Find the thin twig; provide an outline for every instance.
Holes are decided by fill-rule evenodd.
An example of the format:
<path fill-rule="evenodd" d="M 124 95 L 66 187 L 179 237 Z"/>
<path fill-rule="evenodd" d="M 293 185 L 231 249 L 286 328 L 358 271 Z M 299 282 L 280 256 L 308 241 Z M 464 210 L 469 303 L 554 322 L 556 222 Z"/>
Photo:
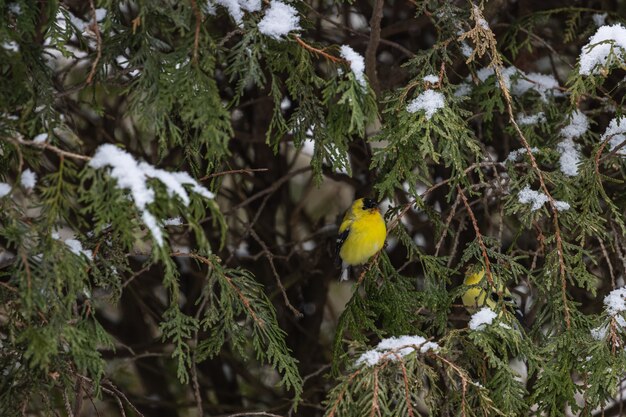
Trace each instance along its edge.
<path fill-rule="evenodd" d="M 195 358 L 192 359 L 192 365 L 190 370 L 191 372 L 193 388 L 194 396 L 197 406 L 198 417 L 203 417 L 203 413 L 202 398 L 200 394 L 200 389 L 198 381 L 196 363 Z"/>
<path fill-rule="evenodd" d="M 457 196 L 450 210 L 450 212 L 447 218 L 444 226 L 444 230 L 440 238 L 435 247 L 435 251 L 434 256 L 437 257 L 442 244 L 448 232 L 449 227 L 453 217 L 456 213 L 456 210 L 461 200 L 460 195 Z"/>
<path fill-rule="evenodd" d="M 92 65 L 91 70 L 86 80 L 86 85 L 91 84 L 96 72 L 98 63 L 101 58 L 102 52 L 102 41 L 97 20 L 95 7 L 94 0 L 89 0 L 92 16 L 92 20 L 93 30 L 95 34 L 96 38 L 96 57 Z"/>
<path fill-rule="evenodd" d="M 269 263 L 275 279 L 277 285 L 279 289 L 282 294 L 285 305 L 291 310 L 296 317 L 301 318 L 303 317 L 303 313 L 302 313 L 291 304 L 286 293 L 286 290 L 281 280 L 274 263 L 274 254 L 270 251 L 265 243 L 258 235 L 253 229 L 250 229 L 250 233 L 255 240 L 261 247 Z"/>
<path fill-rule="evenodd" d="M 197 4 L 196 0 L 190 0 L 194 15 L 195 15 L 195 29 L 194 33 L 193 56 L 193 61 L 196 65 L 198 61 L 199 38 L 202 19 L 202 13 Z"/>
<path fill-rule="evenodd" d="M 481 249 L 482 255 L 485 262 L 485 268 L 487 279 L 489 283 L 493 288 L 497 290 L 495 286 L 491 271 L 491 264 L 487 253 L 487 249 L 482 237 L 482 235 L 479 229 L 477 221 L 475 216 L 463 191 L 460 186 L 457 186 L 457 190 L 461 198 L 471 220 L 477 240 Z"/>
<path fill-rule="evenodd" d="M 238 297 L 241 301 L 244 306 L 249 312 L 252 318 L 257 324 L 260 327 L 265 327 L 265 322 L 259 318 L 252 308 L 250 302 L 243 294 L 238 287 L 234 285 L 231 278 L 226 275 L 223 275 L 227 282 L 236 293 Z M 189 257 L 197 260 L 212 268 L 215 268 L 211 260 L 198 254 L 192 253 L 174 252 L 169 255 L 180 257 Z"/>
<path fill-rule="evenodd" d="M 365 71 L 371 86 L 377 96 L 380 94 L 380 83 L 378 79 L 377 68 L 376 69 L 377 59 L 376 53 L 380 42 L 381 34 L 381 22 L 383 15 L 384 0 L 375 0 L 375 2 L 370 22 L 370 37 L 365 54 Z"/>
<path fill-rule="evenodd" d="M 370 417 L 375 417 L 376 415 L 380 415 L 380 407 L 378 403 L 379 387 L 378 373 L 379 369 L 375 368 L 373 373 L 374 383 L 374 388 L 372 398 L 372 404 L 371 408 Z"/>
<path fill-rule="evenodd" d="M 40 143 L 30 141 L 26 141 L 23 139 L 18 137 L 16 138 L 5 138 L 8 140 L 12 141 L 21 145 L 33 147 L 43 149 L 49 150 L 55 153 L 61 157 L 62 156 L 67 157 L 72 159 L 76 159 L 86 161 L 90 161 L 91 157 L 87 156 L 66 151 L 59 148 L 46 142 Z"/>
<path fill-rule="evenodd" d="M 294 38 L 298 43 L 299 44 L 306 49 L 316 54 L 320 55 L 333 62 L 337 63 L 341 63 L 346 62 L 344 59 L 338 58 L 327 53 L 323 50 L 319 49 L 307 44 L 307 43 L 303 41 L 300 37 L 296 36 L 294 36 Z"/>
<path fill-rule="evenodd" d="M 203 181 L 209 179 L 221 176 L 229 175 L 234 174 L 250 174 L 256 172 L 265 172 L 270 170 L 267 168 L 257 168 L 255 169 L 238 169 L 223 171 L 204 176 L 204 177 L 199 178 L 199 181 Z"/>
<path fill-rule="evenodd" d="M 344 396 L 346 391 L 351 384 L 352 380 L 362 372 L 358 370 L 353 373 L 350 376 L 348 380 L 344 385 L 344 387 L 332 405 L 330 413 L 327 414 L 327 417 L 334 417 L 336 412 L 337 408 L 343 399 L 343 395 Z"/>
<path fill-rule="evenodd" d="M 612 262 L 611 264 L 610 258 L 607 251 L 602 239 L 598 238 L 603 255 L 607 263 L 609 270 L 610 275 L 611 277 L 612 289 L 615 289 L 616 285 L 615 279 L 615 275 L 613 269 Z"/>

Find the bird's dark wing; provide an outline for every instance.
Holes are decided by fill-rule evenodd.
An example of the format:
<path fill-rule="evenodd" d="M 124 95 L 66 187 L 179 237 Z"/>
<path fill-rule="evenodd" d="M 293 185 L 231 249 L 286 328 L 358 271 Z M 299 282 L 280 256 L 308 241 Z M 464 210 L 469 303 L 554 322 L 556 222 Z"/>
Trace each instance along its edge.
<path fill-rule="evenodd" d="M 350 230 L 349 228 L 346 228 L 343 232 L 339 233 L 336 240 L 335 255 L 336 262 L 338 266 L 340 266 L 342 262 L 342 261 L 339 255 L 342 246 L 345 241 L 348 237 Z"/>

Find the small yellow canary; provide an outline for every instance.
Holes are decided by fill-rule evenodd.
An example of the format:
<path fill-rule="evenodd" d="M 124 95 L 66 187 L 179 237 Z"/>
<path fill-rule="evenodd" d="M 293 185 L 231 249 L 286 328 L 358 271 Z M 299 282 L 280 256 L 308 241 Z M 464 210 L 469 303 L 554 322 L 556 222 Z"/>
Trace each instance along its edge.
<path fill-rule="evenodd" d="M 485 269 L 479 271 L 467 276 L 464 281 L 464 285 L 469 287 L 462 296 L 462 300 L 464 305 L 469 311 L 473 312 L 480 308 L 485 306 L 495 311 L 501 298 L 510 312 L 512 312 L 516 317 L 521 318 L 521 313 L 517 308 L 514 300 L 509 290 L 502 281 L 498 279 L 495 275 L 493 276 L 497 291 L 488 284 L 485 275 Z"/>
<path fill-rule="evenodd" d="M 343 263 L 343 271 L 341 279 L 347 279 L 348 266 L 362 264 L 366 262 L 384 246 L 387 232 L 385 223 L 377 204 L 374 200 L 367 198 L 362 198 L 356 200 L 345 214 L 339 229 L 339 234 L 337 238 L 336 253 Z"/>

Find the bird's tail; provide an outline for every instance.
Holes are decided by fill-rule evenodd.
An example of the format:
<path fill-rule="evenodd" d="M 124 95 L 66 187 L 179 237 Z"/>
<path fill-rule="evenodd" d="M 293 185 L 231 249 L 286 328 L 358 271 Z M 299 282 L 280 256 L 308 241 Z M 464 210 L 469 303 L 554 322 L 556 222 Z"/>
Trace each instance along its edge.
<path fill-rule="evenodd" d="M 349 276 L 349 265 L 345 264 L 347 263 L 342 263 L 342 270 L 341 274 L 340 281 L 344 281 L 348 280 Z"/>

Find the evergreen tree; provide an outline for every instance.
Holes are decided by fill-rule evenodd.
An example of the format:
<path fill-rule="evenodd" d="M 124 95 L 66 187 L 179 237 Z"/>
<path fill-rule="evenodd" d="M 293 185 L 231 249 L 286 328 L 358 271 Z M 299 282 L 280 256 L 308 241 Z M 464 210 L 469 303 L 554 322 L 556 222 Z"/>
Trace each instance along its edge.
<path fill-rule="evenodd" d="M 626 86 L 626 5 L 622 2 L 494 1 L 488 2 L 408 1 L 305 2 L 282 0 L 64 0 L 60 1 L 0 0 L 0 415 L 5 416 L 228 416 L 438 416 L 623 415 L 626 374 L 626 264 L 625 225 L 626 119 L 623 115 Z M 366 264 L 352 269 L 350 282 L 340 282 L 333 253 L 338 223 L 344 210 L 359 196 L 379 199 L 388 226 L 387 246 Z M 483 295 L 484 305 L 462 306 L 465 276 L 483 277 L 474 289 Z"/>

